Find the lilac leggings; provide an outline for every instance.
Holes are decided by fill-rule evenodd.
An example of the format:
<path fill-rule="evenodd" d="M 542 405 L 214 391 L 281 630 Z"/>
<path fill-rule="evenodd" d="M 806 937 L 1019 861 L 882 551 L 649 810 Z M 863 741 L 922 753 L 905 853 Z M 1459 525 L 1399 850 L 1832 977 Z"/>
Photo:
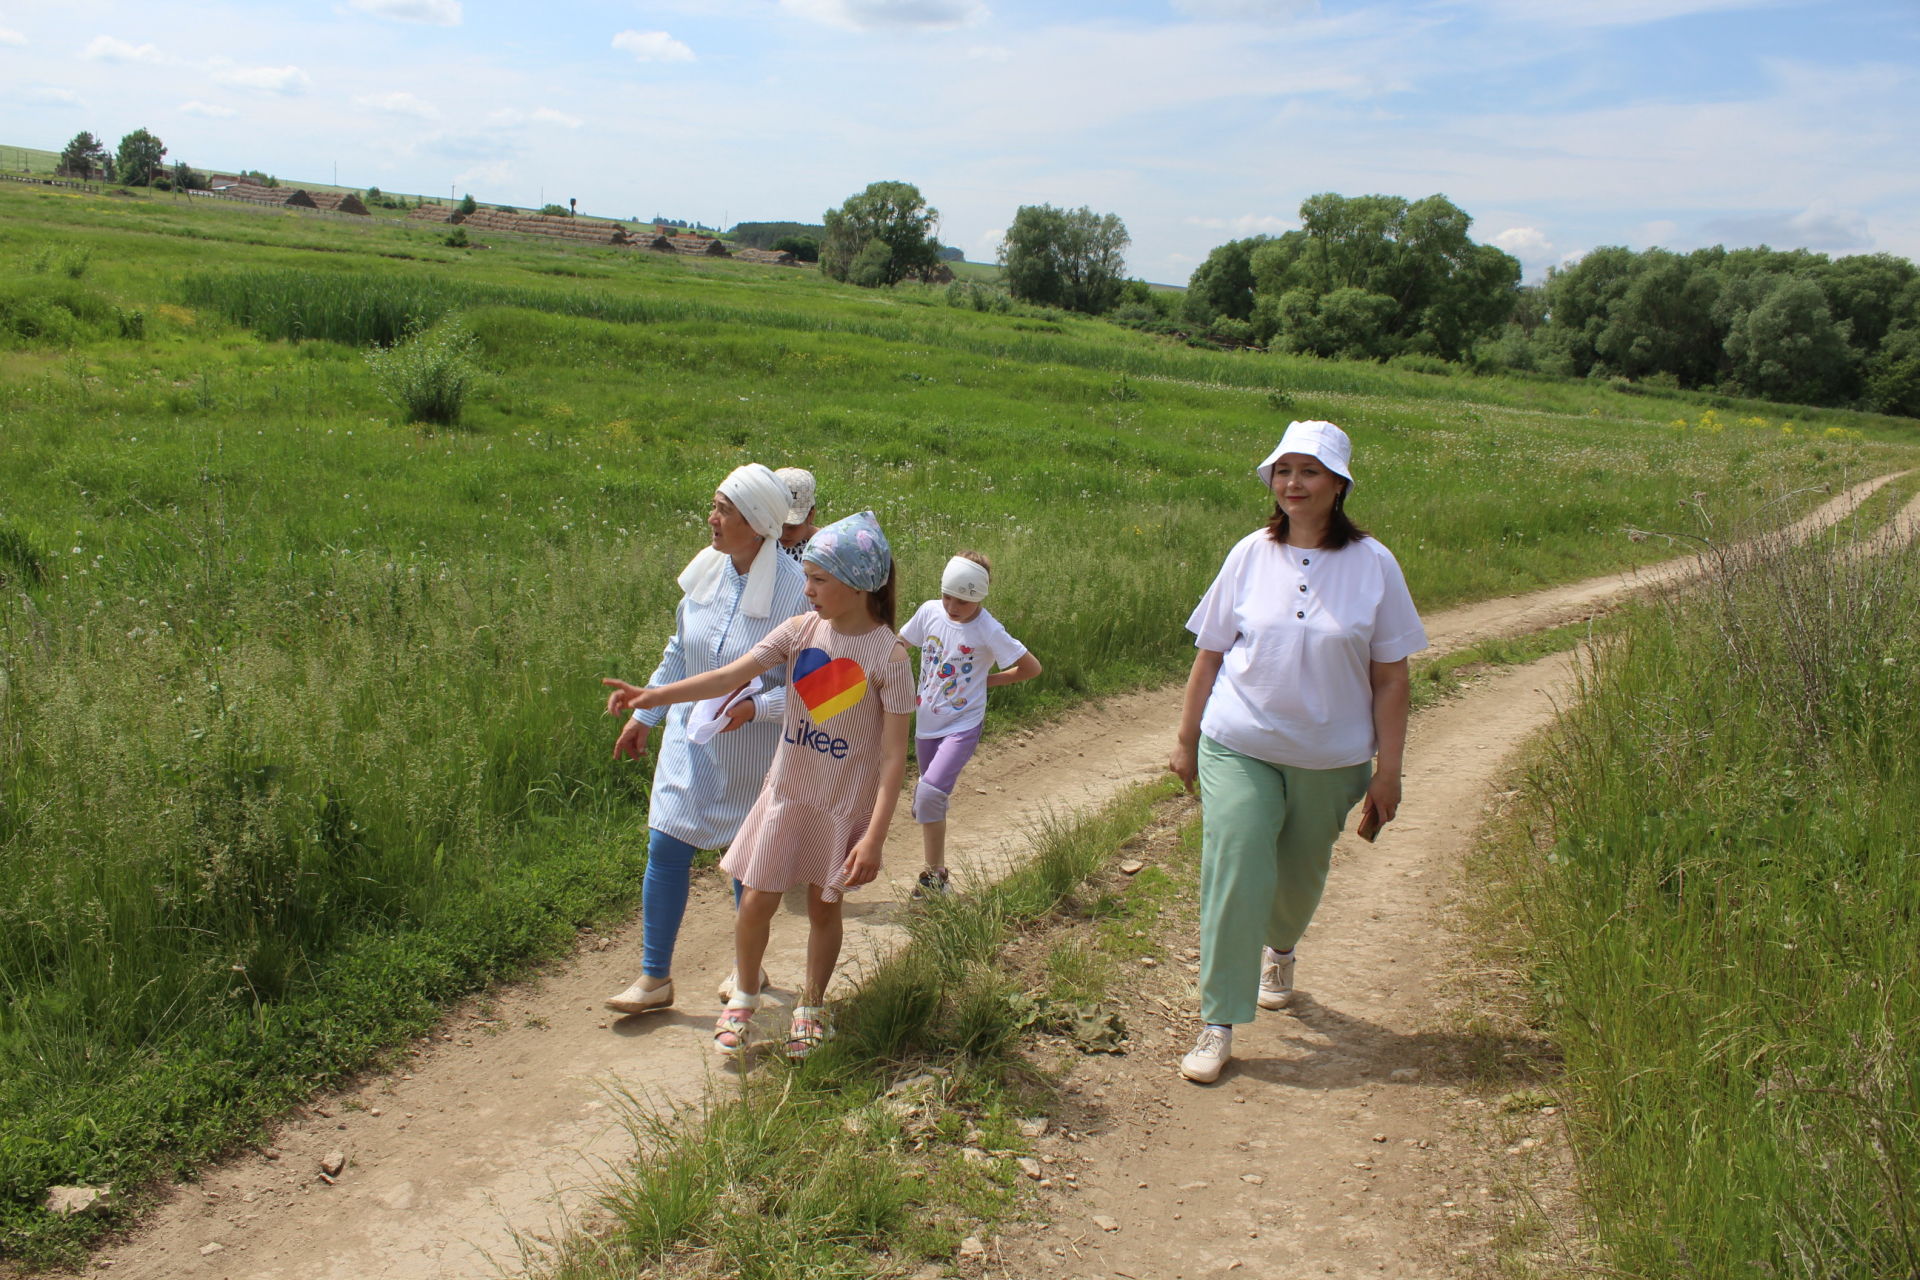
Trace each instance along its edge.
<path fill-rule="evenodd" d="M 940 737 L 916 739 L 916 756 L 920 769 L 920 778 L 914 794 L 913 815 L 917 823 L 927 824 L 945 821 L 950 797 L 960 773 L 975 751 L 980 737 L 980 727 Z"/>

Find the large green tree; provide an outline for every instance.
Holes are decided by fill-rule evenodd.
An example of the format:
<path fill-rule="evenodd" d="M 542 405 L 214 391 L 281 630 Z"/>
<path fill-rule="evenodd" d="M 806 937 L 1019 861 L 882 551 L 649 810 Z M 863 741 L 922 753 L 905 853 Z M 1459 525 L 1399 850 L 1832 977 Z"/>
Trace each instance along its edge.
<path fill-rule="evenodd" d="M 1253 253 L 1270 240 L 1266 235 L 1227 242 L 1213 249 L 1205 260 L 1191 275 L 1187 292 L 1182 302 L 1182 315 L 1188 322 L 1204 326 L 1221 316 L 1243 321 L 1252 319 L 1255 303 L 1255 280 L 1252 264 Z"/>
<path fill-rule="evenodd" d="M 820 249 L 820 267 L 829 277 L 869 287 L 889 286 L 909 277 L 929 273 L 939 262 L 938 211 L 928 206 L 914 184 L 892 181 L 870 183 L 864 191 L 848 198 L 841 207 L 824 213 L 826 235 Z"/>
<path fill-rule="evenodd" d="M 1519 262 L 1494 246 L 1474 244 L 1468 234 L 1473 219 L 1440 194 L 1415 201 L 1383 195 L 1352 197 L 1322 192 L 1300 205 L 1301 229 L 1274 239 L 1257 238 L 1218 248 L 1190 280 L 1189 319 L 1250 313 L 1256 337 L 1283 350 L 1359 358 L 1380 358 L 1412 353 L 1458 360 L 1511 317 L 1520 271 Z"/>
<path fill-rule="evenodd" d="M 120 182 L 132 186 L 149 186 L 162 172 L 161 166 L 167 149 L 159 138 L 142 127 L 126 135 L 121 139 L 118 149 L 117 169 Z"/>
<path fill-rule="evenodd" d="M 1004 238 L 998 259 L 1006 272 L 1009 291 L 1020 300 L 1098 315 L 1112 308 L 1119 297 L 1125 278 L 1124 250 L 1131 240 L 1122 220 L 1115 214 L 1096 214 L 1086 206 L 1070 211 L 1046 205 L 1020 207 Z"/>
<path fill-rule="evenodd" d="M 66 146 L 61 153 L 58 172 L 90 181 L 96 174 L 105 175 L 112 160 L 103 143 L 88 131 L 80 131 Z"/>

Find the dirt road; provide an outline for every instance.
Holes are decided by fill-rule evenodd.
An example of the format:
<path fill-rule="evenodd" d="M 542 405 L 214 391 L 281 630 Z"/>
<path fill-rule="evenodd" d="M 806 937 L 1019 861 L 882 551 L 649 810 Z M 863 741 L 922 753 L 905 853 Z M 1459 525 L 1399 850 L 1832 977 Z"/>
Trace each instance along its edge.
<path fill-rule="evenodd" d="M 95 1263 L 134 1280 L 221 1277 L 237 1280 L 423 1280 L 513 1272 L 521 1241 L 548 1239 L 588 1202 L 597 1175 L 632 1149 L 610 1096 L 627 1091 L 662 1107 L 697 1103 L 712 1080 L 713 983 L 730 967 L 730 918 L 718 876 L 698 882 L 678 951 L 679 1011 L 611 1020 L 599 1002 L 638 972 L 640 928 L 593 940 L 545 975 L 462 1007 L 415 1050 L 411 1068 L 317 1102 L 286 1120 L 270 1154 L 241 1155 L 181 1187 L 131 1236 L 100 1251 Z M 1211 1093 L 1180 1092 L 1179 1114 L 1196 1145 L 1218 1124 L 1238 1129 L 1276 1185 L 1309 1153 L 1289 1131 L 1252 1128 L 1235 1093 L 1262 1083 L 1314 1086 L 1324 1126 L 1313 1142 L 1335 1150 L 1337 1123 L 1371 1125 L 1400 1095 L 1357 1082 L 1362 1065 L 1343 1031 L 1336 1052 L 1329 1035 L 1356 1018 L 1382 1064 L 1419 1018 L 1422 905 L 1445 884 L 1452 856 L 1475 824 L 1476 804 L 1504 751 L 1547 720 L 1554 683 L 1531 668 L 1493 680 L 1470 699 L 1422 717 L 1414 739 L 1406 808 L 1364 873 L 1403 884 L 1391 895 L 1347 867 L 1353 895 L 1329 902 L 1319 933 L 1354 937 L 1303 969 L 1302 988 L 1327 1002 L 1285 1022 L 1258 1024 L 1245 1047 L 1260 1063 Z M 1126 785 L 1162 772 L 1180 696 L 1171 688 L 1111 700 L 982 752 L 955 800 L 950 856 L 960 887 L 1020 856 L 1041 813 L 1102 804 Z M 1684 563 L 1446 611 L 1427 619 L 1436 652 L 1580 619 L 1627 593 L 1684 577 Z M 918 861 L 918 836 L 904 815 L 890 838 L 888 874 L 848 902 L 848 971 L 900 938 L 900 911 Z M 795 977 L 803 964 L 804 914 L 779 919 L 767 965 L 777 986 Z M 1849 489 L 1802 523 L 1808 528 L 1839 520 L 1890 476 Z M 1393 899 L 1413 915 L 1384 917 L 1354 931 L 1347 917 Z M 1302 1258 L 1326 1245 L 1333 1217 L 1296 1235 Z M 321 1159 L 338 1150 L 349 1162 L 335 1184 L 318 1179 Z M 1438 737 L 1463 718 L 1477 731 L 1467 738 Z M 1375 932 L 1398 939 L 1398 951 L 1364 941 Z M 1352 976 L 1329 988 L 1323 975 L 1335 968 Z"/>

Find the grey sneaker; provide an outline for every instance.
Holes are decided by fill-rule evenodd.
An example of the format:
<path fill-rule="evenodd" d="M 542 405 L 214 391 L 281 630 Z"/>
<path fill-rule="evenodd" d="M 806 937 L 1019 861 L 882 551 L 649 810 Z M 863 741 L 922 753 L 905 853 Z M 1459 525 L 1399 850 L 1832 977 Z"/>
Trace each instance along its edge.
<path fill-rule="evenodd" d="M 918 899 L 931 896 L 944 896 L 951 893 L 950 874 L 946 867 L 924 869 L 919 875 L 911 897 Z"/>
<path fill-rule="evenodd" d="M 1193 1050 L 1183 1057 L 1180 1066 L 1181 1074 L 1188 1079 L 1202 1083 L 1210 1083 L 1216 1080 L 1231 1057 L 1232 1027 L 1207 1024 L 1202 1028 Z"/>
<path fill-rule="evenodd" d="M 1291 1001 L 1293 994 L 1293 979 L 1295 964 L 1295 952 L 1279 953 L 1269 947 L 1263 949 L 1257 1004 L 1263 1009 L 1276 1010 L 1286 1007 Z"/>

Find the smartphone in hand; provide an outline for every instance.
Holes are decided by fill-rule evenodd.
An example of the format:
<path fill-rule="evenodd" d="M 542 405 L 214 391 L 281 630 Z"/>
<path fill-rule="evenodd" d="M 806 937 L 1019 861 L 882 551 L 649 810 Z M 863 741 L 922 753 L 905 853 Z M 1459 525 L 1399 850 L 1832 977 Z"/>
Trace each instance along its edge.
<path fill-rule="evenodd" d="M 1370 799 L 1363 803 L 1362 815 L 1354 833 L 1360 838 L 1370 843 L 1374 842 L 1383 824 Z"/>

